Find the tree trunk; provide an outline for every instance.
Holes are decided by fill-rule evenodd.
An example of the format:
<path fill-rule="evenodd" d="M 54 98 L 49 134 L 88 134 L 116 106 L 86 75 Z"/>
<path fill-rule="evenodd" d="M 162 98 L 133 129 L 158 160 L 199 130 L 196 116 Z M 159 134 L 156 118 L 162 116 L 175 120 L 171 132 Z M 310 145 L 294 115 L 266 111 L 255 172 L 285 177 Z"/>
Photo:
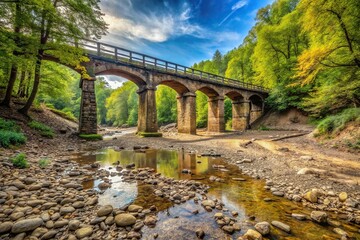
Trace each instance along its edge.
<path fill-rule="evenodd" d="M 16 79 L 17 73 L 17 65 L 13 63 L 11 67 L 11 71 L 7 87 L 6 92 L 5 98 L 3 100 L 0 104 L 1 105 L 8 107 L 10 107 L 10 104 L 13 90 Z M 18 0 L 16 3 L 15 14 L 15 18 L 14 37 L 14 41 L 16 45 L 20 42 L 19 39 L 19 35 L 21 27 L 20 17 L 21 13 L 21 8 L 20 3 Z M 15 50 L 14 49 L 13 54 L 15 57 L 19 55 L 19 53 Z"/>
<path fill-rule="evenodd" d="M 9 79 L 7 87 L 5 96 L 3 100 L 0 105 L 8 107 L 10 107 L 10 104 L 13 90 L 17 75 L 17 66 L 13 64 L 11 68 L 10 76 Z"/>
<path fill-rule="evenodd" d="M 32 91 L 24 107 L 18 110 L 21 113 L 25 115 L 28 115 L 29 110 L 32 105 L 37 93 L 40 81 L 41 65 L 42 65 L 43 51 L 41 48 L 40 50 L 38 50 L 37 58 L 35 66 L 35 70 L 34 81 Z"/>
<path fill-rule="evenodd" d="M 23 70 L 21 73 L 20 81 L 18 90 L 17 95 L 19 97 L 23 97 L 24 95 L 25 85 L 25 81 L 27 76 L 25 75 L 27 75 L 27 71 Z"/>

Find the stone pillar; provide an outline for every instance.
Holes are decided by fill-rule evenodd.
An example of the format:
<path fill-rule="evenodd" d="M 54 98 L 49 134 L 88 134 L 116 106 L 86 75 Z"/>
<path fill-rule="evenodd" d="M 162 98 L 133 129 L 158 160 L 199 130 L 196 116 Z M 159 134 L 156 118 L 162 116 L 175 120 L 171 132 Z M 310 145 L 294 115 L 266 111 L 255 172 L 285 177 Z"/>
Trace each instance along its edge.
<path fill-rule="evenodd" d="M 263 110 L 263 106 L 260 106 L 255 104 L 251 104 L 250 119 L 250 124 L 251 124 L 255 121 L 262 116 Z"/>
<path fill-rule="evenodd" d="M 196 134 L 196 94 L 191 92 L 187 92 L 187 93 L 182 94 L 177 97 L 177 122 L 178 132 L 181 133 L 192 134 Z"/>
<path fill-rule="evenodd" d="M 138 132 L 141 133 L 157 133 L 158 129 L 157 119 L 156 100 L 155 91 L 156 91 L 155 87 L 149 86 L 145 85 L 147 86 L 141 86 L 137 92 L 139 95 L 138 119 Z"/>
<path fill-rule="evenodd" d="M 79 123 L 79 134 L 97 134 L 97 111 L 95 91 L 95 82 L 96 78 L 95 77 L 94 70 L 90 62 L 86 67 L 88 76 L 81 78 L 80 83 L 80 88 L 82 89 L 81 100 L 80 110 Z"/>
<path fill-rule="evenodd" d="M 208 103 L 208 129 L 207 127 L 208 132 L 221 132 L 225 131 L 224 107 L 224 97 L 220 96 L 216 96 L 218 97 L 213 97 L 209 98 Z"/>
<path fill-rule="evenodd" d="M 250 102 L 248 101 L 233 101 L 232 106 L 232 129 L 238 131 L 242 131 L 246 129 L 249 129 L 250 107 Z"/>

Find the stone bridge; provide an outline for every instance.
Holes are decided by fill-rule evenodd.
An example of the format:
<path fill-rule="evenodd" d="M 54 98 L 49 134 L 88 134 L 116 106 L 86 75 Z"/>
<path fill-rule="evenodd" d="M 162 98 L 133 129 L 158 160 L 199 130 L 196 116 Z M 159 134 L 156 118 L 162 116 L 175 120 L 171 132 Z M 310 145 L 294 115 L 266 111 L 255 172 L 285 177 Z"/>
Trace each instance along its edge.
<path fill-rule="evenodd" d="M 237 80 L 226 78 L 197 70 L 132 51 L 102 43 L 89 41 L 78 46 L 86 50 L 90 61 L 85 64 L 89 77 L 81 79 L 80 85 L 82 92 L 79 125 L 79 132 L 87 134 L 97 133 L 97 118 L 94 82 L 97 75 L 114 75 L 123 77 L 135 83 L 138 87 L 139 102 L 138 115 L 138 133 L 156 133 L 158 129 L 155 91 L 158 85 L 165 85 L 177 91 L 177 124 L 179 133 L 196 134 L 196 91 L 200 91 L 208 96 L 208 122 L 207 131 L 212 132 L 221 132 L 225 130 L 224 111 L 224 101 L 225 95 L 232 100 L 232 130 L 244 130 L 250 127 L 250 124 L 262 115 L 264 108 L 264 100 L 267 95 L 267 89 Z"/>

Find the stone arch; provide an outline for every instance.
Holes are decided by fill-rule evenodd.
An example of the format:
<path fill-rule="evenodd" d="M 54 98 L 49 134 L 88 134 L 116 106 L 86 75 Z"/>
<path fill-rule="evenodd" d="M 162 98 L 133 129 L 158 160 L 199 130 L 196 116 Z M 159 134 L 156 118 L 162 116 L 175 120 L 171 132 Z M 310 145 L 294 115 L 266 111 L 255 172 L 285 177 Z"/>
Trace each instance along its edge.
<path fill-rule="evenodd" d="M 180 81 L 172 80 L 164 80 L 160 82 L 156 85 L 163 85 L 169 87 L 174 90 L 179 94 L 177 95 L 181 95 L 185 93 L 190 92 L 189 88 L 185 85 L 179 82 Z"/>
<path fill-rule="evenodd" d="M 107 75 L 113 75 L 122 77 L 134 83 L 139 87 L 147 84 L 146 81 L 145 77 L 137 75 L 134 74 L 121 69 L 119 69 L 113 68 L 115 69 L 110 69 L 102 71 L 96 71 L 95 74 L 96 76 Z"/>
<path fill-rule="evenodd" d="M 232 91 L 234 90 L 230 91 L 224 94 L 228 97 L 233 101 L 243 101 L 245 98 L 242 94 L 237 91 Z"/>
<path fill-rule="evenodd" d="M 210 98 L 218 97 L 220 94 L 213 88 L 207 86 L 201 87 L 196 90 L 199 91 L 203 93 L 209 97 Z"/>

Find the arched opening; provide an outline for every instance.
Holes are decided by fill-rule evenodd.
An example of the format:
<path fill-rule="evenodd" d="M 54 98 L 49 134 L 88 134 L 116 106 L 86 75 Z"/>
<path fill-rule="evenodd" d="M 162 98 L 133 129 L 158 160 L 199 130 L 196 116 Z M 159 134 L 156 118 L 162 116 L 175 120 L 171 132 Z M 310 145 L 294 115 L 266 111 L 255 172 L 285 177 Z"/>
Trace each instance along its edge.
<path fill-rule="evenodd" d="M 231 121 L 227 120 L 227 129 L 229 129 L 230 128 L 230 124 L 231 122 L 231 129 L 236 131 L 240 131 L 246 129 L 248 125 L 247 121 L 249 112 L 249 105 L 248 103 L 244 101 L 244 98 L 239 92 L 235 91 L 231 91 L 227 93 L 226 94 L 226 95 L 230 101 L 230 102 L 226 103 L 229 105 L 225 105 L 225 114 L 227 111 L 231 111 Z"/>
<path fill-rule="evenodd" d="M 158 121 L 160 125 L 171 123 L 176 123 L 177 127 L 179 133 L 196 134 L 196 130 L 195 95 L 189 91 L 187 87 L 181 83 L 174 80 L 166 80 L 159 83 L 160 86 L 158 87 L 156 95 L 157 95 L 157 101 Z M 168 129 L 173 129 L 172 125 L 168 127 L 162 129 L 165 131 Z"/>
<path fill-rule="evenodd" d="M 196 114 L 197 125 L 200 129 L 206 127 L 208 132 L 221 132 L 225 130 L 224 113 L 224 98 L 220 96 L 217 91 L 209 87 L 201 87 L 196 92 L 197 99 L 196 100 L 196 107 L 197 105 Z"/>
<path fill-rule="evenodd" d="M 253 95 L 249 98 L 250 102 L 250 124 L 257 120 L 262 115 L 264 104 L 263 100 L 260 96 L 256 95 Z"/>

